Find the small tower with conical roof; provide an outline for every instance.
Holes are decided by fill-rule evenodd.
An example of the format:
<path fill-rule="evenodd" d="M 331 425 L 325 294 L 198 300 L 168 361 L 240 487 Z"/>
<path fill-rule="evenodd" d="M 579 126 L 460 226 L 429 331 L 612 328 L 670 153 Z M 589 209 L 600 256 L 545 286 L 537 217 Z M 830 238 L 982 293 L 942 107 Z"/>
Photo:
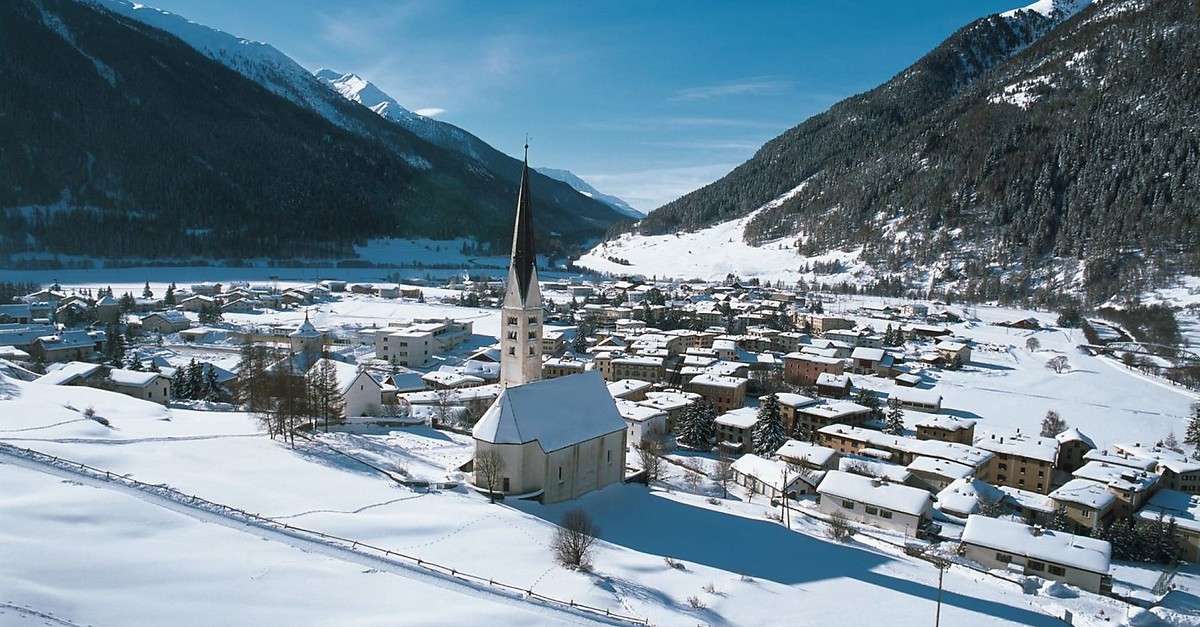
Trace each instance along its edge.
<path fill-rule="evenodd" d="M 526 144 L 516 214 L 512 254 L 505 295 L 502 306 L 500 333 L 501 346 L 500 383 L 504 386 L 515 386 L 541 379 L 542 361 L 542 302 L 536 267 L 533 221 L 530 203 L 528 156 L 528 145 Z"/>
<path fill-rule="evenodd" d="M 323 339 L 322 334 L 310 321 L 306 310 L 304 322 L 294 331 L 289 334 L 290 349 L 293 354 L 301 357 L 305 368 L 315 362 L 321 356 L 323 345 Z"/>

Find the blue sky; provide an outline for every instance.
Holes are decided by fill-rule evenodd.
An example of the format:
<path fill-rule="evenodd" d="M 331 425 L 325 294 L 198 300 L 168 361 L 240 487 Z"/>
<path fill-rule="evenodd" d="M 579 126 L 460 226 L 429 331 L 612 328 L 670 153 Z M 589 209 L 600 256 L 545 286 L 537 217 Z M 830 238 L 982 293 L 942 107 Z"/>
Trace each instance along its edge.
<path fill-rule="evenodd" d="M 1026 5 L 1030 0 L 789 1 L 721 2 L 698 0 L 526 1 L 488 2 L 461 0 L 148 0 L 150 4 L 239 36 L 270 43 L 312 71 L 324 67 L 358 74 L 378 85 L 406 107 L 463 127 L 504 152 L 519 157 L 526 133 L 531 137 L 531 165 L 571 169 L 603 192 L 619 196 L 645 212 L 717 179 L 748 158 L 765 142 L 842 99 L 869 89 L 890 78 L 974 18 Z"/>

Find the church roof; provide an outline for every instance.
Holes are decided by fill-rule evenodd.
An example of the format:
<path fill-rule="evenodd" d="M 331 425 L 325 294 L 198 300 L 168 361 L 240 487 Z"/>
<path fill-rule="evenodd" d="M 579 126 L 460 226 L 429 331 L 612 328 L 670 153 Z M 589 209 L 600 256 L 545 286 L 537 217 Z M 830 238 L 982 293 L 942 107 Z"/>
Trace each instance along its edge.
<path fill-rule="evenodd" d="M 321 334 L 310 321 L 306 311 L 304 322 L 294 331 L 289 334 L 289 337 L 297 338 L 302 337 L 319 337 Z"/>
<path fill-rule="evenodd" d="M 526 156 L 523 164 L 517 210 L 512 252 L 511 267 L 518 284 L 519 295 L 523 300 L 528 297 L 530 284 L 536 279 L 536 256 L 534 244 L 534 233 L 532 212 L 530 204 L 528 157 L 528 146 L 526 145 Z"/>
<path fill-rule="evenodd" d="M 479 440 L 495 444 L 521 444 L 537 441 L 543 450 L 549 452 L 625 429 L 625 424 L 598 370 L 505 388 L 473 429 L 473 436 Z"/>

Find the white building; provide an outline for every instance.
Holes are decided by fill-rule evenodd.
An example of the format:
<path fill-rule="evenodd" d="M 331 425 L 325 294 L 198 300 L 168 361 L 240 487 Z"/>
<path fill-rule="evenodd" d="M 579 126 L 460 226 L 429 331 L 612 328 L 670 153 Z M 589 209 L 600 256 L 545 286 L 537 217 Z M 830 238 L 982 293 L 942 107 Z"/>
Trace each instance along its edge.
<path fill-rule="evenodd" d="M 828 515 L 839 513 L 854 521 L 911 535 L 926 527 L 931 520 L 933 498 L 927 491 L 882 480 L 841 471 L 828 471 L 817 489 L 820 498 L 819 511 Z"/>
<path fill-rule="evenodd" d="M 990 569 L 1005 569 L 1019 573 L 1052 579 L 1096 593 L 1110 593 L 1113 586 L 1110 573 L 1111 545 L 1107 541 L 1034 527 L 1005 520 L 971 514 L 962 534 L 961 545 L 964 555 Z"/>

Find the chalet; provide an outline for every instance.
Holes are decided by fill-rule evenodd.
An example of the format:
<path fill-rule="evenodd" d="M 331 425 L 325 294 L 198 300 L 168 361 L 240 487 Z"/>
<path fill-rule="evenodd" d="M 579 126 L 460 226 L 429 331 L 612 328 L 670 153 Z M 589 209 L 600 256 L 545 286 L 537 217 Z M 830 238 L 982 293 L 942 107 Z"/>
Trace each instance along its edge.
<path fill-rule="evenodd" d="M 960 419 L 952 416 L 944 415 L 928 415 L 920 420 L 915 424 L 918 439 L 925 440 L 937 440 L 971 445 L 974 441 L 974 422 Z"/>
<path fill-rule="evenodd" d="M 221 307 L 222 313 L 237 313 L 241 314 L 248 313 L 253 313 L 257 307 L 257 303 L 247 298 L 240 298 L 226 302 Z"/>
<path fill-rule="evenodd" d="M 852 370 L 857 374 L 873 374 L 885 377 L 890 376 L 892 366 L 894 359 L 890 353 L 880 348 L 874 348 L 856 347 L 851 354 Z"/>
<path fill-rule="evenodd" d="M 109 368 L 103 365 L 85 362 L 73 361 L 52 369 L 37 379 L 38 383 L 49 385 L 79 386 L 96 387 L 100 386 L 107 380 Z"/>
<path fill-rule="evenodd" d="M 819 511 L 827 515 L 839 513 L 854 521 L 898 532 L 903 532 L 907 535 L 927 528 L 932 521 L 932 495 L 927 491 L 893 483 L 888 481 L 841 471 L 828 471 L 817 489 L 819 496 Z"/>
<path fill-rule="evenodd" d="M 1033 527 L 1019 523 L 972 514 L 968 519 L 962 534 L 961 547 L 965 556 L 989 569 L 1002 569 L 1062 582 L 1096 593 L 1106 594 L 1112 591 L 1112 581 L 1110 573 L 1111 545 L 1106 541 Z"/>
<path fill-rule="evenodd" d="M 493 404 L 473 428 L 477 461 L 482 453 L 496 451 L 504 462 L 500 490 L 506 494 L 540 494 L 543 502 L 553 503 L 576 498 L 587 492 L 620 482 L 624 476 L 627 427 L 598 372 L 587 372 L 577 375 L 537 381 L 504 388 Z M 485 485 L 477 472 L 475 485 Z"/>
<path fill-rule="evenodd" d="M 142 333 L 152 333 L 166 335 L 184 330 L 191 327 L 191 322 L 182 311 L 163 311 L 151 313 L 141 318 L 141 325 Z"/>

